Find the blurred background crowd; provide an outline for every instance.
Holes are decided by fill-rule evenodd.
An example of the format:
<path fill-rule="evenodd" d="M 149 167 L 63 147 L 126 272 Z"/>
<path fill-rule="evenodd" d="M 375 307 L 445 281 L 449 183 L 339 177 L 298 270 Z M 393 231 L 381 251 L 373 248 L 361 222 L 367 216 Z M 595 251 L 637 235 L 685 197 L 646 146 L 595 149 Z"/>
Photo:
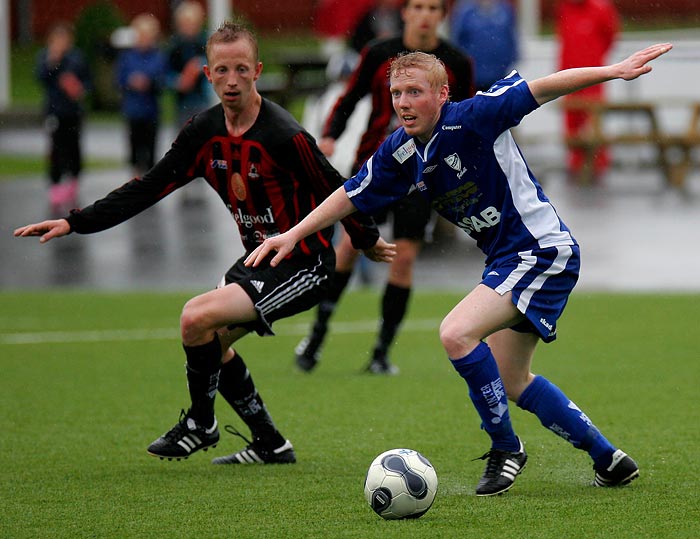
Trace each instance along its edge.
<path fill-rule="evenodd" d="M 226 16 L 244 20 L 259 36 L 264 73 L 258 83 L 258 91 L 291 111 L 311 134 L 320 139 L 329 114 L 371 41 L 402 34 L 404 0 L 275 0 L 159 0 L 145 4 L 136 0 L 52 2 L 48 0 L 0 0 L 0 184 L 41 177 L 44 191 L 43 206 L 56 214 L 93 199 L 80 193 L 103 170 L 120 169 L 120 182 L 143 173 L 162 156 L 180 127 L 193 114 L 216 102 L 201 69 L 207 35 Z M 634 85 L 606 84 L 572 97 L 572 102 L 534 112 L 535 119 L 516 129 L 518 144 L 528 147 L 529 163 L 543 182 L 561 179 L 563 185 L 605 186 L 615 182 L 620 169 L 637 181 L 650 171 L 651 192 L 675 190 L 691 201 L 700 144 L 700 100 L 697 96 L 697 66 L 700 59 L 700 6 L 696 0 L 663 0 L 655 3 L 632 0 L 445 0 L 439 35 L 469 56 L 474 68 L 475 90 L 483 90 L 515 68 L 530 79 L 564 68 L 613 62 L 643 45 L 659 41 L 673 41 L 675 51 L 654 68 L 661 72 Z M 358 103 L 330 160 L 343 175 L 350 174 L 358 144 L 371 110 L 370 96 Z M 201 204 L 207 197 L 190 188 L 182 194 L 184 204 Z M 624 114 L 604 117 L 594 103 L 614 103 Z M 452 231 L 442 231 L 449 241 Z"/>

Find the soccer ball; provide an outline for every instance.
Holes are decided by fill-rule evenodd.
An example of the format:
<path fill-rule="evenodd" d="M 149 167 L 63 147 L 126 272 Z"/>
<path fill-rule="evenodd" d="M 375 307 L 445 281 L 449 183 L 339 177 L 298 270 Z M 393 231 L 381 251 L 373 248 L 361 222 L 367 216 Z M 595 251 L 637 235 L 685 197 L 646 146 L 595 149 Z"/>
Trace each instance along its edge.
<path fill-rule="evenodd" d="M 435 470 L 429 461 L 417 451 L 399 448 L 387 451 L 377 456 L 371 464 L 366 476 L 364 489 L 365 497 L 371 508 L 384 519 L 418 518 L 427 512 L 434 500 L 437 491 L 438 481 Z"/>

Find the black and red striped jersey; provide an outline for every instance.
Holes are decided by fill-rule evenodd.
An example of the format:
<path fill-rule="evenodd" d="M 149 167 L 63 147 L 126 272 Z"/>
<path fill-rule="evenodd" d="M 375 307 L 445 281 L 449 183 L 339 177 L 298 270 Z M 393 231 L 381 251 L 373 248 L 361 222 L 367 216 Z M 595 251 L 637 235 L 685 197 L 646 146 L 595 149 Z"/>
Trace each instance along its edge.
<path fill-rule="evenodd" d="M 390 92 L 388 72 L 391 62 L 399 53 L 412 50 L 405 46 L 401 36 L 371 41 L 362 52 L 359 63 L 349 79 L 344 92 L 338 99 L 326 122 L 322 135 L 338 139 L 345 129 L 348 119 L 361 99 L 369 93 L 372 97 L 372 106 L 366 130 L 361 138 L 353 168 L 353 174 L 375 152 L 382 142 L 398 125 L 393 123 L 394 113 Z M 442 40 L 436 49 L 422 51 L 435 55 L 445 64 L 450 90 L 450 96 L 453 101 L 461 101 L 474 95 L 474 79 L 473 64 L 471 58 L 454 46 Z"/>
<path fill-rule="evenodd" d="M 203 177 L 216 192 L 227 207 L 237 225 L 246 252 L 253 250 L 266 238 L 285 232 L 294 226 L 343 183 L 343 178 L 329 163 L 317 147 L 315 141 L 288 112 L 275 103 L 263 98 L 260 112 L 253 126 L 242 136 L 233 137 L 227 131 L 222 105 L 217 105 L 193 117 L 182 130 L 164 157 L 141 178 L 135 178 L 84 209 L 71 211 L 68 220 L 72 231 L 83 234 L 97 232 L 115 226 L 151 206 L 172 192 L 198 177 Z M 342 221 L 356 248 L 364 249 L 373 246 L 380 235 L 372 219 L 356 212 Z M 331 247 L 333 228 L 329 227 L 300 241 L 292 255 L 309 254 Z"/>

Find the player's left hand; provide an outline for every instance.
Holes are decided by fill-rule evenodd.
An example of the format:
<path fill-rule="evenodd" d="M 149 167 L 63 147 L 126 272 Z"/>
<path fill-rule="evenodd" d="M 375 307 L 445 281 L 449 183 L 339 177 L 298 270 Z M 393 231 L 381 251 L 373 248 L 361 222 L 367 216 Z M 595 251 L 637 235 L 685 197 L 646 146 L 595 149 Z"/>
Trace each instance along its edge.
<path fill-rule="evenodd" d="M 383 238 L 379 237 L 374 246 L 363 251 L 364 253 L 370 260 L 380 262 L 391 262 L 396 254 L 396 244 L 386 242 Z"/>
<path fill-rule="evenodd" d="M 638 78 L 638 77 L 651 71 L 652 67 L 648 63 L 662 55 L 670 51 L 674 46 L 670 43 L 660 43 L 645 48 L 634 53 L 624 60 L 618 63 L 617 67 L 620 71 L 619 78 L 629 81 Z"/>

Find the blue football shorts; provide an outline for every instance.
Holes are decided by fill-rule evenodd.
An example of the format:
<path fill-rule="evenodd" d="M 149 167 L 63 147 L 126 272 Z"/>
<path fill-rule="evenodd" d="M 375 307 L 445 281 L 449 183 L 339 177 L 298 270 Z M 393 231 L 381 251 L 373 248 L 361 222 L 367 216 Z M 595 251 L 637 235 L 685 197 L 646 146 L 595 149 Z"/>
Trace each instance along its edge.
<path fill-rule="evenodd" d="M 481 282 L 501 295 L 512 291 L 512 300 L 519 311 L 525 315 L 526 320 L 512 327 L 515 331 L 535 333 L 545 342 L 550 342 L 556 339 L 556 324 L 578 279 L 580 268 L 580 251 L 578 245 L 570 246 L 566 245 L 521 252 L 514 257 L 499 259 L 490 264 L 484 271 Z"/>
<path fill-rule="evenodd" d="M 243 327 L 251 331 L 256 331 L 260 336 L 273 335 L 272 323 L 277 320 L 295 315 L 316 306 L 325 296 L 335 267 L 335 253 L 332 248 L 307 256 L 296 256 L 284 260 L 274 268 L 266 264 L 256 267 L 248 267 L 244 266 L 245 254 L 225 274 L 218 286 L 220 287 L 234 283 L 240 285 L 252 301 L 259 317 L 256 321 L 227 326 L 231 330 L 237 327 Z"/>

